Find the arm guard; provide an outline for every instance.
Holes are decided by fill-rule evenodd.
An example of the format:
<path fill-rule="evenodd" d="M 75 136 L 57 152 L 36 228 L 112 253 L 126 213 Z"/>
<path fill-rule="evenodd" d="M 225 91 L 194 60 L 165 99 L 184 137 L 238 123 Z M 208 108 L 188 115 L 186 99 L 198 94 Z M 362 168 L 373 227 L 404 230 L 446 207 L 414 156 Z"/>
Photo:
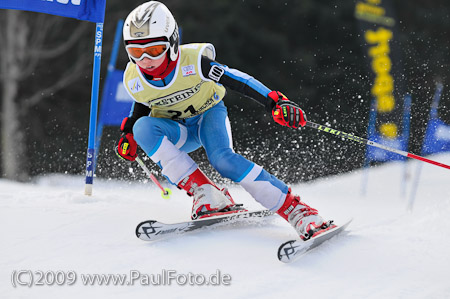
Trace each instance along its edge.
<path fill-rule="evenodd" d="M 147 116 L 150 114 L 151 110 L 149 107 L 143 104 L 136 102 L 134 102 L 130 113 L 130 116 L 125 118 L 124 119 L 121 126 L 121 131 L 127 133 L 132 133 L 132 131 L 134 124 L 140 117 Z"/>
<path fill-rule="evenodd" d="M 268 95 L 271 90 L 263 84 L 251 76 L 238 70 L 230 68 L 210 59 L 203 55 L 201 63 L 202 73 L 204 77 L 214 81 L 242 94 L 269 108 L 268 110 L 271 111 L 272 100 L 268 99 Z"/>

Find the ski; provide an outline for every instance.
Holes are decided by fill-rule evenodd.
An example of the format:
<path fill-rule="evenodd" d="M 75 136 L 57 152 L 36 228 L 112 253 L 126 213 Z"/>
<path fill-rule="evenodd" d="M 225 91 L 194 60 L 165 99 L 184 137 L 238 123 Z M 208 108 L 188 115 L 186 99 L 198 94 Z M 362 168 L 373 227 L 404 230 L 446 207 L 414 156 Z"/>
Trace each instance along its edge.
<path fill-rule="evenodd" d="M 282 262 L 286 263 L 290 263 L 300 258 L 313 249 L 317 247 L 326 241 L 343 232 L 350 223 L 352 219 L 346 222 L 342 225 L 334 227 L 308 240 L 304 241 L 299 239 L 297 240 L 291 240 L 282 244 L 278 250 L 278 259 Z"/>
<path fill-rule="evenodd" d="M 205 218 L 189 221 L 171 224 L 164 223 L 153 220 L 144 221 L 137 225 L 136 230 L 136 236 L 140 239 L 146 241 L 153 241 L 165 238 L 178 236 L 186 233 L 208 227 L 217 226 L 224 223 L 229 224 L 246 221 L 258 218 L 262 218 L 274 214 L 268 210 L 260 210 L 251 212 L 246 211 Z"/>

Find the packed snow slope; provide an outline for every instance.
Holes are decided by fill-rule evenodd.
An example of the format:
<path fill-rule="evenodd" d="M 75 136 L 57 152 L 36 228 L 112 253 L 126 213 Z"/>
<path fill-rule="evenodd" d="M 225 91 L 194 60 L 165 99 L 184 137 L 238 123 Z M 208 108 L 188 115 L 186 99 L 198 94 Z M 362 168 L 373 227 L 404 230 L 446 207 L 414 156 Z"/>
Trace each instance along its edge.
<path fill-rule="evenodd" d="M 354 219 L 345 234 L 338 236 L 293 264 L 283 264 L 276 259 L 277 248 L 282 242 L 296 237 L 294 230 L 277 215 L 250 225 L 236 225 L 207 230 L 153 243 L 141 241 L 135 237 L 135 227 L 141 221 L 154 218 L 166 222 L 177 222 L 189 219 L 191 200 L 182 192 L 174 189 L 171 200 L 161 199 L 159 190 L 150 183 L 129 183 L 95 180 L 94 195 L 89 197 L 83 195 L 83 178 L 59 175 L 42 177 L 33 184 L 24 184 L 0 180 L 0 298 L 315 298 L 450 298 L 450 171 L 431 165 L 423 165 L 413 211 L 407 209 L 416 168 L 419 162 L 411 161 L 407 163 L 407 179 L 403 189 L 402 182 L 405 163 L 392 163 L 370 168 L 366 195 L 361 195 L 361 186 L 364 176 L 364 171 L 317 180 L 311 183 L 292 186 L 294 192 L 300 194 L 303 200 L 319 210 L 322 216 L 339 222 L 350 218 Z M 81 276 L 88 274 L 116 274 L 129 275 L 132 270 L 144 276 L 157 275 L 169 270 L 183 284 L 187 275 L 195 275 L 198 283 L 212 274 L 229 275 L 229 285 L 179 285 L 175 279 L 169 285 L 146 285 L 146 281 L 137 281 L 132 285 L 84 285 Z M 11 285 L 14 279 L 12 274 L 22 270 L 32 271 L 36 284 L 40 271 L 64 274 L 74 270 L 78 278 L 72 285 L 32 286 Z M 236 201 L 244 203 L 251 209 L 261 208 L 240 186 L 231 186 L 231 193 Z M 431 158 L 450 165 L 450 155 L 436 155 Z M 30 282 L 30 271 L 19 275 L 19 282 Z"/>

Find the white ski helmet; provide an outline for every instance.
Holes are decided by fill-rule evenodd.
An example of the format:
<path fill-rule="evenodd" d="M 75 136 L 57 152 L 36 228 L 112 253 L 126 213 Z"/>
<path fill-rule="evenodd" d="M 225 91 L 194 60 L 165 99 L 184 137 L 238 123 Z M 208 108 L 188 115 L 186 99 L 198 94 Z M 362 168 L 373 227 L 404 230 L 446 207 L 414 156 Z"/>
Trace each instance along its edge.
<path fill-rule="evenodd" d="M 157 1 L 149 1 L 135 8 L 127 17 L 124 23 L 123 30 L 123 38 L 126 46 L 131 41 L 137 41 L 142 40 L 148 42 L 149 39 L 162 40 L 169 42 L 169 60 L 174 61 L 178 58 L 179 40 L 179 35 L 177 23 L 168 8 L 163 4 Z M 133 57 L 129 57 L 132 62 L 134 62 Z"/>

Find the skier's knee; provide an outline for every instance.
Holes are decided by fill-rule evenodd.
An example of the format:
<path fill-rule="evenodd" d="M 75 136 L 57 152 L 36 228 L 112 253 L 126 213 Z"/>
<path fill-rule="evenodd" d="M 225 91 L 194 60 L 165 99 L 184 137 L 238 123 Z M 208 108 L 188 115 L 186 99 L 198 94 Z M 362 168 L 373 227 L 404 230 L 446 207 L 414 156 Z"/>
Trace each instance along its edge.
<path fill-rule="evenodd" d="M 143 140 L 153 137 L 156 134 L 161 131 L 154 118 L 148 117 L 140 117 L 136 122 L 133 127 L 133 130 L 134 138 L 138 144 L 142 144 Z"/>

